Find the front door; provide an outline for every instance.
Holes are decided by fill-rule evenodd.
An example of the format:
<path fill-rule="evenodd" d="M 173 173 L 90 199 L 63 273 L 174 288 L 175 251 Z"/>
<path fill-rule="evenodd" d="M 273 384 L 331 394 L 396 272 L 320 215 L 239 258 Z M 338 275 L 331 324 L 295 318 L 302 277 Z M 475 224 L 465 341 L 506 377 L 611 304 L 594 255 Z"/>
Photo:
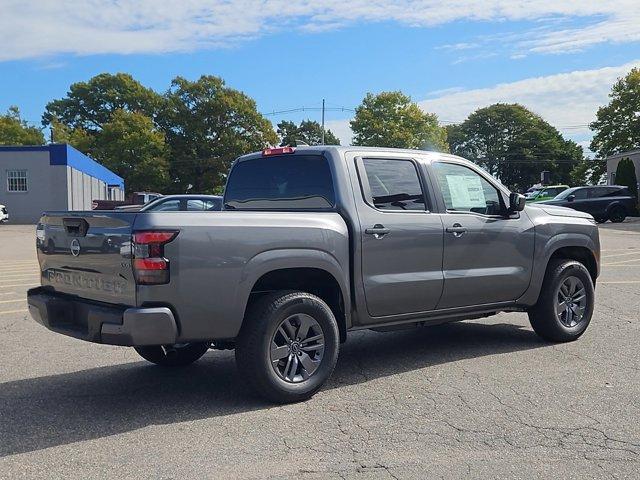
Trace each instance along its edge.
<path fill-rule="evenodd" d="M 505 215 L 506 210 L 505 199 L 497 187 L 478 171 L 463 164 L 436 162 L 432 168 L 441 191 L 446 213 L 441 214 L 445 229 L 443 265 L 444 287 L 438 309 L 480 305 L 517 300 L 529 286 L 532 270 L 534 250 L 534 225 L 524 211 L 510 216 Z"/>
<path fill-rule="evenodd" d="M 394 315 L 429 311 L 434 309 L 441 295 L 443 286 L 442 259 L 443 226 L 439 215 L 430 212 L 428 201 L 423 188 L 424 182 L 419 172 L 417 163 L 409 159 L 371 158 L 358 158 L 357 163 L 362 192 L 366 204 L 359 213 L 361 227 L 362 273 L 367 310 L 371 317 L 385 317 Z"/>

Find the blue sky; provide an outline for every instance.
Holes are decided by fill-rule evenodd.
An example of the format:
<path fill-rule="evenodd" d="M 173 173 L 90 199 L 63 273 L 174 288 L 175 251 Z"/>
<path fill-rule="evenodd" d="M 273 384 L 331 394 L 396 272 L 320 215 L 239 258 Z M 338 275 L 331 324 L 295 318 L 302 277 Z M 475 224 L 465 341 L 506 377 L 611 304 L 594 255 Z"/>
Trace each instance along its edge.
<path fill-rule="evenodd" d="M 498 101 L 523 103 L 561 129 L 565 134 L 586 146 L 591 135 L 586 125 L 592 120 L 598 105 L 605 104 L 612 82 L 635 65 L 640 66 L 640 13 L 635 0 L 565 1 L 556 6 L 541 0 L 498 0 L 445 2 L 400 0 L 396 1 L 303 2 L 275 0 L 226 2 L 218 0 L 167 1 L 42 0 L 33 6 L 14 0 L 0 0 L 0 45 L 0 111 L 17 104 L 27 119 L 38 123 L 47 101 L 64 96 L 70 84 L 103 72 L 128 72 L 146 85 L 160 91 L 167 89 L 172 78 L 179 75 L 194 79 L 203 74 L 215 74 L 254 98 L 263 113 L 302 107 L 318 107 L 324 97 L 329 107 L 355 107 L 367 92 L 402 90 L 445 122 L 462 121 L 473 109 Z M 351 111 L 327 111 L 328 125 L 348 143 Z M 285 119 L 319 118 L 319 111 L 268 116 L 275 122 Z"/>

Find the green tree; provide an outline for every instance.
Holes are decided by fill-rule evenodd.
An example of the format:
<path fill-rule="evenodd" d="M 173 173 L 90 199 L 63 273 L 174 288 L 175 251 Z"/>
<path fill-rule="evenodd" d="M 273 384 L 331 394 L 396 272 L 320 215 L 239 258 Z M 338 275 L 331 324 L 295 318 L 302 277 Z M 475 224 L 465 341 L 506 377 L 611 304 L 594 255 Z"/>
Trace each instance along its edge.
<path fill-rule="evenodd" d="M 589 148 L 595 152 L 598 158 L 603 159 L 610 155 L 640 148 L 640 69 L 634 67 L 624 78 L 620 78 L 614 85 L 609 96 L 610 102 L 605 106 L 599 108 L 596 115 L 596 120 L 589 125 L 595 133 Z M 606 163 L 601 160 L 593 176 L 596 183 L 606 171 Z"/>
<path fill-rule="evenodd" d="M 72 128 L 54 118 L 50 121 L 51 137 L 53 143 L 66 143 L 71 145 L 75 148 L 85 153 L 91 153 L 94 147 L 94 142 L 96 135 L 88 134 L 83 128 Z"/>
<path fill-rule="evenodd" d="M 583 160 L 582 148 L 574 142 L 563 138 L 559 131 L 538 116 L 519 104 L 496 104 L 476 110 L 461 124 L 448 127 L 449 143 L 452 152 L 477 163 L 514 190 L 526 188 L 539 181 L 541 171 L 548 170 L 552 172 L 552 181 L 559 183 L 571 183 L 571 171 Z"/>
<path fill-rule="evenodd" d="M 104 124 L 99 134 L 94 137 L 92 148 L 95 158 L 109 169 L 125 179 L 125 184 L 128 192 L 139 191 L 163 191 L 167 186 L 169 178 L 168 150 L 163 133 L 156 128 L 150 118 L 140 113 L 121 110 L 115 110 L 112 115 L 110 120 Z"/>
<path fill-rule="evenodd" d="M 29 126 L 27 122 L 21 118 L 18 107 L 12 106 L 8 110 L 4 115 L 0 115 L 0 145 L 43 145 L 45 141 L 42 131 L 38 127 Z"/>
<path fill-rule="evenodd" d="M 240 91 L 227 87 L 221 78 L 213 76 L 203 76 L 196 81 L 189 81 L 181 77 L 174 78 L 171 88 L 165 95 L 165 103 L 158 119 L 171 150 L 170 169 L 174 191 L 184 192 L 190 184 L 195 192 L 212 192 L 220 190 L 232 161 L 239 155 L 258 150 L 277 143 L 278 138 L 270 122 L 256 110 L 256 102 Z"/>
<path fill-rule="evenodd" d="M 110 74 L 104 73 L 92 77 L 88 82 L 78 82 L 71 85 L 66 97 L 49 102 L 46 106 L 43 118 L 43 124 L 48 127 L 54 120 L 73 129 L 81 129 L 90 135 L 100 131 L 105 124 L 110 121 L 115 111 L 120 110 L 143 113 L 153 119 L 156 115 L 162 102 L 162 97 L 152 90 L 145 87 L 130 75 L 123 73 Z"/>
<path fill-rule="evenodd" d="M 616 171 L 615 183 L 618 185 L 623 185 L 627 187 L 632 194 L 637 198 L 638 196 L 638 182 L 633 161 L 629 158 L 624 158 L 619 161 Z"/>
<path fill-rule="evenodd" d="M 355 118 L 350 122 L 354 135 L 353 143 L 357 145 L 447 151 L 446 130 L 438 125 L 437 115 L 423 112 L 416 103 L 412 102 L 411 98 L 399 91 L 381 93 L 376 95 L 368 93 L 356 110 Z"/>
<path fill-rule="evenodd" d="M 322 145 L 322 126 L 317 121 L 305 120 L 298 125 L 294 122 L 290 121 L 281 121 L 277 126 L 277 132 L 281 139 L 280 146 L 296 146 L 300 140 L 308 145 Z M 324 145 L 340 145 L 340 141 L 329 129 L 325 129 Z"/>

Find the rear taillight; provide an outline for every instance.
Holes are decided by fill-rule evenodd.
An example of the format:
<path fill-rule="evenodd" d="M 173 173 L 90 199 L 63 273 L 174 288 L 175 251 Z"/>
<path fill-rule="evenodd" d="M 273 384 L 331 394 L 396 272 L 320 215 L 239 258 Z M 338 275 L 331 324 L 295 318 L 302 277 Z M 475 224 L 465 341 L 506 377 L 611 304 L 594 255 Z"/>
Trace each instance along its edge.
<path fill-rule="evenodd" d="M 169 261 L 164 254 L 164 245 L 170 242 L 177 236 L 179 232 L 174 230 L 170 231 L 144 231 L 134 232 L 133 237 L 133 267 L 136 284 L 149 285 L 168 284 L 170 279 L 170 268 Z"/>

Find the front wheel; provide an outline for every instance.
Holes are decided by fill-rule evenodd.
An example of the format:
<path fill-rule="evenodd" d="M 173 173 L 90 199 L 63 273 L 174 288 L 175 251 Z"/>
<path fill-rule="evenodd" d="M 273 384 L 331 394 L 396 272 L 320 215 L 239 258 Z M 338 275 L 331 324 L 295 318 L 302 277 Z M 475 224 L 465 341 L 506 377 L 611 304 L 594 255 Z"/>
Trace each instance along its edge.
<path fill-rule="evenodd" d="M 593 282 L 589 273 L 585 266 L 579 262 L 572 260 L 560 259 L 551 261 L 548 267 L 540 295 L 537 303 L 529 312 L 529 318 L 534 331 L 544 339 L 555 342 L 566 342 L 575 340 L 581 336 L 589 325 L 593 312 L 595 299 Z"/>
<path fill-rule="evenodd" d="M 134 347 L 137 353 L 146 360 L 157 365 L 168 367 L 174 367 L 185 366 L 193 363 L 203 356 L 210 347 L 210 343 L 185 343 L 166 346 L 144 346 Z"/>
<path fill-rule="evenodd" d="M 331 374 L 337 361 L 339 346 L 339 335 L 337 323 L 333 313 L 326 303 L 315 295 L 303 292 L 280 291 L 262 298 L 251 305 L 245 318 L 236 346 L 236 362 L 241 375 L 258 394 L 276 403 L 288 403 L 301 401 L 309 398 L 320 389 Z"/>

